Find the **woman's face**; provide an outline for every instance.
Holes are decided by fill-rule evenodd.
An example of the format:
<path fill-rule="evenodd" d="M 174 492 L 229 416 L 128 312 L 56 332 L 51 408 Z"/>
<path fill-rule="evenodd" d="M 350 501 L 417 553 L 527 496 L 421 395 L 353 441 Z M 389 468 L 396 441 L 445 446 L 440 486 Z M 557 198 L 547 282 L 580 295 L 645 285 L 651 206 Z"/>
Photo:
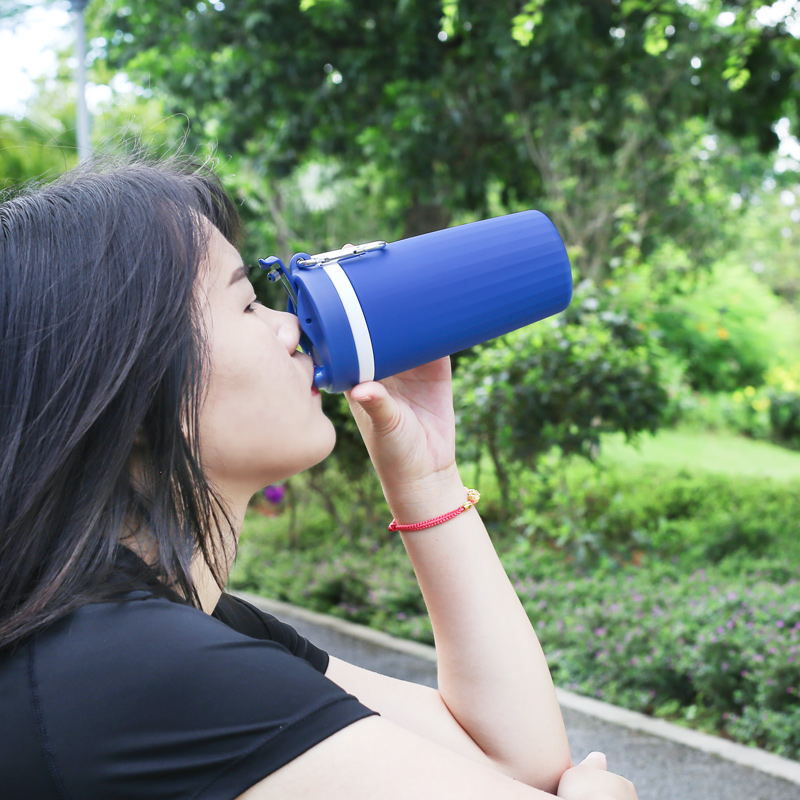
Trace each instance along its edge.
<path fill-rule="evenodd" d="M 262 487 L 288 477 L 319 462 L 331 452 L 335 441 L 335 429 L 322 412 L 319 392 L 313 388 L 313 360 L 297 349 L 300 336 L 299 322 L 294 315 L 269 309 L 257 302 L 239 253 L 214 227 L 210 238 L 207 265 L 201 272 L 200 286 L 211 368 L 209 384 L 200 415 L 200 446 L 206 475 L 230 502 L 245 501 Z"/>

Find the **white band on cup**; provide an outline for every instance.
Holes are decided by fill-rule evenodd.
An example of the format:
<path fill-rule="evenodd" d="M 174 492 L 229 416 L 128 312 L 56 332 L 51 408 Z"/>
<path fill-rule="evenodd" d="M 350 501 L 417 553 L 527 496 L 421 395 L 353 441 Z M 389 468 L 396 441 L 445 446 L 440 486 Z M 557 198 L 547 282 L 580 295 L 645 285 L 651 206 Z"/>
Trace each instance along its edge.
<path fill-rule="evenodd" d="M 348 319 L 357 354 L 359 373 L 359 382 L 373 380 L 375 375 L 375 364 L 371 338 L 361 305 L 350 281 L 346 274 L 338 262 L 326 264 L 322 268 L 331 281 L 338 294 Z"/>

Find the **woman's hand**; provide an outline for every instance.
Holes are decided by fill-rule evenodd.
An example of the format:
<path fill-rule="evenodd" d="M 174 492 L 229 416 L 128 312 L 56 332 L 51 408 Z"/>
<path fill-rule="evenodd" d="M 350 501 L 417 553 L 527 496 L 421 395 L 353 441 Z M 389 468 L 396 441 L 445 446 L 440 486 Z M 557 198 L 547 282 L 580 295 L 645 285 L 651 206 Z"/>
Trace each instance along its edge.
<path fill-rule="evenodd" d="M 445 507 L 452 494 L 455 504 L 464 502 L 464 492 L 455 464 L 455 429 L 450 362 L 448 357 L 378 382 L 368 382 L 360 384 L 347 393 L 349 403 L 383 487 L 390 507 L 401 522 L 415 522 L 414 515 L 442 513 L 450 509 Z"/>
<path fill-rule="evenodd" d="M 614 773 L 608 772 L 606 758 L 603 753 L 594 752 L 589 754 L 583 762 L 565 771 L 561 778 L 558 788 L 557 797 L 567 800 L 637 800 L 637 794 L 634 785 L 628 780 Z"/>

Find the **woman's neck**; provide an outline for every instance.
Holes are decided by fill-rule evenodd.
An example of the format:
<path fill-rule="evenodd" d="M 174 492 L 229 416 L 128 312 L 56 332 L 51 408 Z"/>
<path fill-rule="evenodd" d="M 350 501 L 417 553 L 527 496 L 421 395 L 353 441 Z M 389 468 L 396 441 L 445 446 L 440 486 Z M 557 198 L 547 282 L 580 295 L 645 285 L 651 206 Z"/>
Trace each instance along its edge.
<path fill-rule="evenodd" d="M 217 531 L 216 541 L 220 542 L 220 546 L 215 553 L 220 560 L 220 573 L 226 580 L 235 561 L 236 551 L 247 505 L 245 502 L 231 509 L 229 504 L 229 520 L 232 528 L 224 531 Z M 209 614 L 213 612 L 223 591 L 217 581 L 211 568 L 202 553 L 197 553 L 192 561 L 191 572 L 192 578 L 200 603 L 202 610 Z"/>
<path fill-rule="evenodd" d="M 212 549 L 208 556 L 215 557 L 219 562 L 216 570 L 212 569 L 202 552 L 196 552 L 192 560 L 190 568 L 191 576 L 202 610 L 209 614 L 213 612 L 222 593 L 222 589 L 216 579 L 215 572 L 225 581 L 234 564 L 237 545 L 242 526 L 247 504 L 243 503 L 231 511 L 229 503 L 227 521 L 231 524 L 223 530 L 218 530 L 208 539 Z M 121 542 L 151 567 L 158 563 L 158 547 L 153 538 L 146 529 L 129 527 Z"/>

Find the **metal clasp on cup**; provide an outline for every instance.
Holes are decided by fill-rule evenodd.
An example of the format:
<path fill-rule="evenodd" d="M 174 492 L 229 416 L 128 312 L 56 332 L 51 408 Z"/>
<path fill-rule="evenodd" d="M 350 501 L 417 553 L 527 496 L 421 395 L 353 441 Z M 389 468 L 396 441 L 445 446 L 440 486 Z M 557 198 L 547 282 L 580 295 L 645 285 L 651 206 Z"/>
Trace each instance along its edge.
<path fill-rule="evenodd" d="M 384 241 L 375 241 L 343 248 L 311 256 L 307 259 L 298 260 L 296 265 L 304 268 L 320 266 L 333 262 L 338 262 L 347 259 L 357 257 L 369 252 L 385 248 L 387 243 Z"/>

